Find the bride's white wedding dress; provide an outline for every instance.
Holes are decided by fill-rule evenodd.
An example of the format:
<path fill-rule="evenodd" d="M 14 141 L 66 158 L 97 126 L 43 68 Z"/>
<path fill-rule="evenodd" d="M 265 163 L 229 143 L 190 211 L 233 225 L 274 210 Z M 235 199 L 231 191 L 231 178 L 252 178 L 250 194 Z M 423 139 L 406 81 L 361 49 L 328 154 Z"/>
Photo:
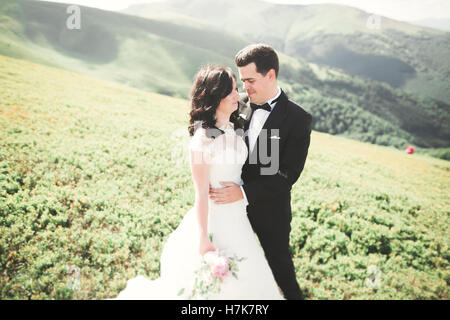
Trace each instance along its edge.
<path fill-rule="evenodd" d="M 245 199 L 228 204 L 216 204 L 209 199 L 208 233 L 212 235 L 212 242 L 215 248 L 225 252 L 230 256 L 235 254 L 246 259 L 238 263 L 239 268 L 238 279 L 228 275 L 221 285 L 220 293 L 215 293 L 207 299 L 235 299 L 239 300 L 252 299 L 264 300 L 283 299 L 278 288 L 257 237 L 252 228 L 247 217 Z M 153 280 L 141 276 L 128 280 L 126 288 L 122 291 L 116 299 L 187 299 L 192 289 L 195 278 L 194 272 L 200 265 L 198 224 L 195 210 L 191 208 L 186 214 L 180 224 L 169 237 L 163 249 L 160 261 L 160 278 Z M 231 124 L 222 129 L 226 132 L 215 139 L 207 139 L 204 128 L 199 128 L 192 138 L 189 146 L 190 150 L 202 151 L 210 161 L 210 182 L 213 188 L 219 188 L 223 187 L 219 182 L 234 182 L 242 186 L 241 175 L 241 169 L 247 158 L 247 147 L 242 137 L 237 136 Z M 185 289 L 182 295 L 178 295 L 183 287 Z"/>

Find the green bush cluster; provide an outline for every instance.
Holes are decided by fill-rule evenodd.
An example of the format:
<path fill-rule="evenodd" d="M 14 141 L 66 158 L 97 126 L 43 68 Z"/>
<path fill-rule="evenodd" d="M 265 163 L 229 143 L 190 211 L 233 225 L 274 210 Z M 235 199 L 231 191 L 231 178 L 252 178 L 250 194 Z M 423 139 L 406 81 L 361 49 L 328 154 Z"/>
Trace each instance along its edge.
<path fill-rule="evenodd" d="M 340 200 L 329 203 L 317 200 L 296 207 L 291 226 L 291 250 L 296 264 L 298 277 L 303 280 L 303 286 L 311 298 L 326 299 L 332 297 L 338 299 L 361 298 L 390 299 L 447 299 L 449 274 L 446 270 L 449 266 L 448 237 L 435 235 L 419 223 L 418 219 L 426 213 L 420 205 L 401 205 L 408 201 L 402 196 L 389 195 L 385 193 L 366 194 L 363 205 Z M 382 277 L 379 290 L 367 287 L 368 269 L 371 265 L 377 266 L 381 271 Z M 401 278 L 405 272 L 417 274 L 414 279 L 422 279 L 419 283 L 407 284 L 408 278 Z M 302 193 L 310 191 L 309 182 L 305 182 Z M 432 283 L 426 286 L 423 279 L 429 279 L 435 277 Z M 404 282 L 405 288 L 400 288 L 399 284 Z M 392 281 L 398 284 L 392 287 Z M 420 284 L 420 289 L 416 286 Z"/>

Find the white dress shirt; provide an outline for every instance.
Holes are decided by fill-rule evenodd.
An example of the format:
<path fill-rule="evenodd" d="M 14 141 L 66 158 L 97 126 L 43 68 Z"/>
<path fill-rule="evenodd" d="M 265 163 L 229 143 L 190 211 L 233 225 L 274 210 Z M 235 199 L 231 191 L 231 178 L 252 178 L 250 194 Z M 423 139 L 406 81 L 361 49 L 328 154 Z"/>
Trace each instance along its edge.
<path fill-rule="evenodd" d="M 276 95 L 272 98 L 267 101 L 271 108 L 270 112 L 263 109 L 258 109 L 253 112 L 248 131 L 249 145 L 249 154 L 252 152 L 257 139 L 266 121 L 270 114 L 273 110 L 276 105 L 277 104 L 272 102 L 279 97 L 281 93 L 280 87 L 278 87 L 278 91 Z M 240 186 L 246 205 L 248 205 L 247 197 L 242 186 Z"/>

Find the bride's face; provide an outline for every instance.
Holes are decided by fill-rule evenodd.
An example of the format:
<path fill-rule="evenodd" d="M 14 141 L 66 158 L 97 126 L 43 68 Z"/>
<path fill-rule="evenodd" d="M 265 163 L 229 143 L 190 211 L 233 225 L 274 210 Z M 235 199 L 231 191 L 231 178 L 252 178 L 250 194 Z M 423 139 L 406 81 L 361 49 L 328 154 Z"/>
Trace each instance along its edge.
<path fill-rule="evenodd" d="M 237 88 L 236 82 L 233 77 L 233 88 L 229 95 L 222 99 L 217 109 L 217 111 L 222 113 L 229 114 L 230 114 L 235 111 L 238 107 L 238 102 L 240 97 Z"/>

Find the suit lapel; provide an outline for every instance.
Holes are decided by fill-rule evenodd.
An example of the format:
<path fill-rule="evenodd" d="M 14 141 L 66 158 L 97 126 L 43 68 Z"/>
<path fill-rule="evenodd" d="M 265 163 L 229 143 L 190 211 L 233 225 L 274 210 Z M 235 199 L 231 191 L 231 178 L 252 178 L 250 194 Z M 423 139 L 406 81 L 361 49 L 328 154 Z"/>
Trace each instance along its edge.
<path fill-rule="evenodd" d="M 282 90 L 280 98 L 264 124 L 263 129 L 275 129 L 280 128 L 281 124 L 286 116 L 286 114 L 287 108 L 286 108 L 288 100 L 286 95 L 285 95 L 283 91 Z M 259 140 L 259 135 L 258 138 Z"/>
<path fill-rule="evenodd" d="M 239 114 L 242 118 L 243 115 L 245 118 L 244 129 L 245 135 L 245 139 L 244 139 L 248 149 L 249 149 L 249 144 L 248 133 L 251 117 L 252 119 L 253 112 L 252 108 L 250 106 L 250 101 L 247 95 L 245 94 L 241 94 L 241 98 L 239 102 Z"/>

